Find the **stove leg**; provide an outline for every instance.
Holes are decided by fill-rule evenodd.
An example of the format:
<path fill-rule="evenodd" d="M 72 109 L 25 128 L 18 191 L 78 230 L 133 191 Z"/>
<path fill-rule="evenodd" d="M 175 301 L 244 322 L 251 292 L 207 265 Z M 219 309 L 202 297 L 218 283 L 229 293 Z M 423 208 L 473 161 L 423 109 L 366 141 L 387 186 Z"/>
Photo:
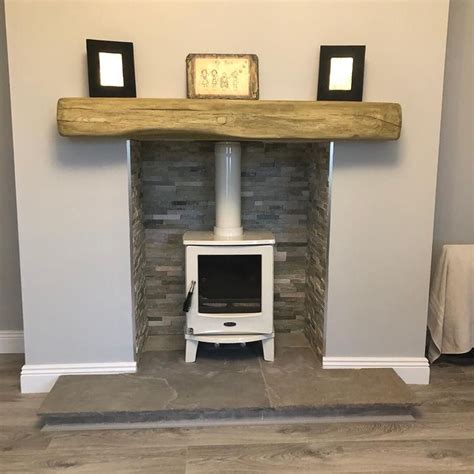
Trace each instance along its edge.
<path fill-rule="evenodd" d="M 266 339 L 262 340 L 262 346 L 263 350 L 264 360 L 269 361 L 274 361 L 274 337 L 273 337 Z"/>
<path fill-rule="evenodd" d="M 196 358 L 197 350 L 199 342 L 194 340 L 187 339 L 186 341 L 185 360 L 186 363 L 195 362 Z"/>

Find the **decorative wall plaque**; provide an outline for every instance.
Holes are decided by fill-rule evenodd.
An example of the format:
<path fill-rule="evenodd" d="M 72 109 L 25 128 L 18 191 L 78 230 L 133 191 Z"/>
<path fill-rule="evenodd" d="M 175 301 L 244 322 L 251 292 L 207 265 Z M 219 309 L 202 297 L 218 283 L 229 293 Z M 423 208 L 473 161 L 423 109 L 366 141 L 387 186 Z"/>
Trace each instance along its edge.
<path fill-rule="evenodd" d="M 187 98 L 194 98 L 250 99 L 258 99 L 259 95 L 258 80 L 258 56 L 250 54 L 189 54 L 186 59 L 187 71 Z"/>

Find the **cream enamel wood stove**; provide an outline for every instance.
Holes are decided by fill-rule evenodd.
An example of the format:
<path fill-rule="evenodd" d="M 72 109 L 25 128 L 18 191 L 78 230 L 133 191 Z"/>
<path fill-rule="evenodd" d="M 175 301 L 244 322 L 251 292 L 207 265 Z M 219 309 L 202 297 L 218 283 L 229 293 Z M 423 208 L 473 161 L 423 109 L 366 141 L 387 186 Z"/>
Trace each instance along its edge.
<path fill-rule="evenodd" d="M 222 344 L 262 341 L 264 359 L 272 362 L 274 358 L 273 302 L 273 255 L 275 239 L 271 232 L 243 232 L 241 225 L 240 160 L 240 144 L 233 142 L 220 142 L 215 144 L 216 166 L 216 224 L 213 232 L 188 232 L 184 234 L 183 241 L 186 251 L 186 290 L 193 289 L 192 295 L 188 293 L 185 330 L 186 348 L 185 362 L 195 362 L 199 342 Z"/>
<path fill-rule="evenodd" d="M 189 232 L 184 235 L 184 243 L 186 247 L 186 288 L 190 288 L 194 280 L 195 284 L 193 296 L 186 320 L 186 362 L 194 362 L 199 341 L 222 344 L 229 343 L 243 343 L 262 340 L 265 360 L 273 360 L 273 247 L 275 241 L 271 233 L 245 233 L 239 238 L 223 241 L 210 232 Z"/>

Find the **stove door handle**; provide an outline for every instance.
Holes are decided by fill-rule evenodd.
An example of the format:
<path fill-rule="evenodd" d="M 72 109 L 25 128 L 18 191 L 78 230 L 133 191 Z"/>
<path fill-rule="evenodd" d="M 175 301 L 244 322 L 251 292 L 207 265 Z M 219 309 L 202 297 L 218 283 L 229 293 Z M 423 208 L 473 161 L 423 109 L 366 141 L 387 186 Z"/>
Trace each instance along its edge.
<path fill-rule="evenodd" d="M 183 306 L 183 312 L 188 312 L 191 306 L 192 299 L 194 291 L 195 283 L 195 281 L 191 281 L 191 283 L 190 288 L 188 292 L 185 300 Z"/>

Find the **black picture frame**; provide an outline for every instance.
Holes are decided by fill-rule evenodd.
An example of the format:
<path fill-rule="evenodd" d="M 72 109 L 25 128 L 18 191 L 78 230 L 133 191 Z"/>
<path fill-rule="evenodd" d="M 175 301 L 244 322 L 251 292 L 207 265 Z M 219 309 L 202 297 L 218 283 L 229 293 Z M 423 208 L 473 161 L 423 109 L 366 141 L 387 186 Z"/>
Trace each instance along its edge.
<path fill-rule="evenodd" d="M 129 42 L 109 41 L 103 40 L 87 39 L 86 43 L 88 72 L 89 90 L 89 97 L 136 97 L 136 89 L 134 59 L 133 43 Z M 107 86 L 100 85 L 100 73 L 99 52 L 114 53 L 122 54 L 123 81 L 123 87 Z"/>
<path fill-rule="evenodd" d="M 317 95 L 317 101 L 362 101 L 363 93 L 364 70 L 366 45 L 327 46 L 325 45 L 320 47 L 319 73 Z M 331 59 L 338 57 L 353 57 L 352 84 L 350 90 L 329 90 Z"/>

